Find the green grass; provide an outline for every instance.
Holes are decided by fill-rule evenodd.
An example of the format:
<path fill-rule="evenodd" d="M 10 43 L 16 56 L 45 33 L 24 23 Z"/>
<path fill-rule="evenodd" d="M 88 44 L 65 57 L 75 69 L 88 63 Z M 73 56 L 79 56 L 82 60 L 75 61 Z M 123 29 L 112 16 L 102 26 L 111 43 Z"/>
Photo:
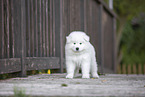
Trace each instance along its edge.
<path fill-rule="evenodd" d="M 24 88 L 16 87 L 14 87 L 14 97 L 31 97 L 27 95 L 26 96 L 26 92 Z"/>
<path fill-rule="evenodd" d="M 67 87 L 69 85 L 65 84 L 61 84 L 62 87 Z"/>

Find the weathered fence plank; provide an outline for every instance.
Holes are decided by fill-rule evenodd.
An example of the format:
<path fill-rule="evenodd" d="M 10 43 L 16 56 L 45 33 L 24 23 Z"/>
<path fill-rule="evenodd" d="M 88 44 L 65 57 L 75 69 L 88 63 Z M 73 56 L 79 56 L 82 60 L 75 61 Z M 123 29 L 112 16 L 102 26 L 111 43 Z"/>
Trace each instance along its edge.
<path fill-rule="evenodd" d="M 122 72 L 123 74 L 127 74 L 126 69 L 126 65 L 124 63 L 122 66 Z"/>
<path fill-rule="evenodd" d="M 131 74 L 132 70 L 131 72 L 131 65 L 128 65 L 127 68 L 127 74 Z"/>
<path fill-rule="evenodd" d="M 30 40 L 31 36 L 30 35 L 30 0 L 26 0 L 26 7 L 27 5 L 26 10 L 26 24 L 27 22 L 26 29 L 27 33 L 26 34 L 26 45 L 27 43 L 26 48 L 26 54 L 29 58 L 30 56 L 31 52 L 30 54 L 31 50 L 30 52 L 31 47 L 30 44 L 31 46 L 30 42 L 31 44 Z"/>
<path fill-rule="evenodd" d="M 98 49 L 98 54 L 97 55 L 101 57 L 98 57 L 98 64 L 101 64 L 101 72 L 105 72 L 103 71 L 104 65 L 104 43 L 103 45 L 104 41 L 104 36 L 103 38 L 104 34 L 103 29 L 102 24 L 103 26 L 102 21 L 102 15 L 103 7 L 100 3 L 99 8 L 99 25 L 98 25 L 100 29 L 97 30 L 99 30 L 98 37 L 98 41 L 99 39 L 98 44 L 99 48 Z"/>
<path fill-rule="evenodd" d="M 10 52 L 10 47 L 9 49 L 10 46 L 9 41 L 10 41 L 9 37 L 10 39 L 9 35 L 10 31 L 9 33 L 10 30 L 9 27 L 10 29 L 9 25 L 10 19 L 9 21 L 10 17 L 10 14 L 9 16 L 10 11 L 9 7 L 10 7 L 9 3 L 10 4 L 8 0 L 6 0 L 6 6 L 8 6 L 6 9 L 6 14 L 7 12 L 6 16 L 7 20 L 5 21 L 7 32 L 6 30 L 7 34 L 6 32 L 6 38 L 4 39 L 8 40 L 6 42 L 6 46 L 7 52 L 6 50 L 7 56 L 7 58 L 11 57 L 9 56 Z"/>
<path fill-rule="evenodd" d="M 35 48 L 35 55 L 37 58 L 39 54 L 38 53 L 38 36 L 39 38 L 38 31 L 38 7 L 37 9 L 38 5 L 38 0 L 35 0 L 35 4 L 34 2 L 35 10 L 34 8 L 35 12 L 35 21 L 34 26 L 35 24 L 34 29 L 34 33 L 35 31 L 34 35 L 34 39 L 35 45 L 34 44 Z"/>
<path fill-rule="evenodd" d="M 59 58 L 57 57 L 27 57 L 23 59 L 23 60 L 26 70 L 35 70 L 50 69 L 59 69 L 60 67 L 59 62 Z M 21 62 L 21 59 L 19 58 L 12 58 L 8 59 L 0 59 L 0 74 L 11 73 L 16 72 L 20 72 L 21 70 L 21 64 L 20 66 Z"/>
<path fill-rule="evenodd" d="M 117 74 L 121 74 L 121 65 L 118 65 L 117 68 Z"/>
<path fill-rule="evenodd" d="M 35 70 L 50 69 L 59 69 L 60 67 L 59 62 L 59 58 L 57 57 L 26 57 L 25 60 L 25 65 L 27 65 L 27 70 Z"/>
<path fill-rule="evenodd" d="M 0 29 L 0 59 L 3 58 L 4 58 L 4 1 L 2 0 L 0 0 L 0 14 L 1 12 L 0 17 L 0 26 L 1 24 Z"/>
<path fill-rule="evenodd" d="M 61 15 L 60 10 L 60 0 L 53 0 L 53 32 L 56 32 L 54 33 L 53 34 L 53 49 L 54 47 L 53 52 L 53 56 L 58 56 L 56 57 L 60 56 L 60 48 L 61 50 L 60 41 L 60 13 Z"/>
<path fill-rule="evenodd" d="M 113 21 L 112 25 L 113 23 L 112 28 L 112 36 L 113 34 L 112 39 L 112 64 L 114 65 L 112 65 L 114 72 L 117 72 L 117 52 L 116 39 L 117 41 L 116 36 L 116 28 L 117 30 L 116 25 L 116 17 L 113 17 Z M 115 66 L 115 64 L 116 64 L 116 65 Z"/>
<path fill-rule="evenodd" d="M 15 39 L 14 34 L 14 11 L 13 2 L 12 4 L 13 0 L 11 0 L 10 3 L 10 10 L 11 8 L 10 13 L 10 18 L 11 16 L 10 21 L 10 58 L 14 58 L 14 47 L 15 49 L 14 44 L 14 37 Z"/>
<path fill-rule="evenodd" d="M 21 0 L 21 38 L 20 36 L 21 40 L 21 47 L 20 51 L 21 55 L 21 76 L 24 77 L 26 76 L 26 66 L 24 61 L 24 57 L 26 57 L 26 52 L 25 54 L 26 50 L 26 33 L 25 35 L 26 29 L 26 21 L 25 20 L 26 16 L 24 15 L 26 15 L 25 11 L 26 13 L 25 8 L 25 1 L 23 0 Z"/>
<path fill-rule="evenodd" d="M 45 9 L 46 5 L 45 7 L 46 0 L 42 0 L 42 10 L 41 8 L 42 14 L 42 57 L 46 57 L 46 49 L 45 45 L 46 43 L 45 41 L 46 37 L 45 39 L 46 34 L 45 36 L 46 30 L 46 16 L 45 18 L 46 14 Z"/>
<path fill-rule="evenodd" d="M 11 58 L 9 59 L 0 59 L 0 74 L 10 73 L 17 72 L 21 71 L 21 64 L 20 66 L 21 62 L 20 58 Z"/>
<path fill-rule="evenodd" d="M 50 1 L 46 0 L 46 6 L 45 10 L 46 14 L 45 13 L 46 17 L 46 33 L 45 38 L 46 36 L 46 42 L 45 40 L 46 44 L 46 57 L 50 56 L 49 55 L 49 25 L 50 27 L 49 22 L 49 11 L 48 7 L 49 9 L 49 4 L 48 6 L 49 2 Z"/>
<path fill-rule="evenodd" d="M 53 33 L 52 35 L 53 31 L 53 0 L 50 0 L 49 2 L 49 6 L 50 10 L 49 8 L 49 13 L 50 17 L 49 15 L 50 25 L 50 31 L 49 36 L 50 40 L 49 44 L 50 42 L 50 48 L 49 53 L 50 51 L 50 56 L 53 56 L 53 40 L 52 42 L 53 38 Z"/>
<path fill-rule="evenodd" d="M 30 9 L 30 21 L 31 19 L 30 23 L 30 27 L 31 31 L 30 29 L 31 33 L 30 31 L 31 38 L 30 36 L 31 44 L 31 46 L 30 44 L 31 48 L 31 52 L 30 50 L 31 54 L 31 57 L 34 57 L 34 47 L 35 49 L 34 44 L 35 44 L 34 41 L 34 2 L 33 1 L 35 0 L 30 0 L 30 6 L 31 4 Z"/>
<path fill-rule="evenodd" d="M 143 73 L 142 70 L 142 65 L 140 64 L 138 64 L 138 74 L 142 74 Z"/>
<path fill-rule="evenodd" d="M 41 7 L 42 3 L 41 5 L 41 0 L 38 0 L 38 27 L 39 31 L 38 32 L 38 37 L 39 35 L 38 39 L 39 43 L 38 41 L 38 47 L 39 49 L 38 48 L 39 56 L 42 57 L 42 43 L 43 45 L 42 40 L 42 16 Z"/>
<path fill-rule="evenodd" d="M 14 55 L 15 53 L 14 57 L 16 58 L 20 58 L 21 56 L 21 42 L 22 44 L 21 37 L 21 4 L 20 0 L 12 0 L 14 11 L 13 9 L 13 13 L 14 17 L 13 15 L 14 19 L 13 17 L 14 21 Z"/>
<path fill-rule="evenodd" d="M 59 38 L 60 36 L 60 43 L 59 41 L 60 45 L 60 51 L 59 49 L 60 57 L 60 65 L 61 69 L 60 67 L 60 72 L 63 73 L 64 71 L 63 72 L 64 66 L 64 48 L 63 50 L 64 45 L 63 36 L 64 36 L 63 32 L 65 27 L 64 28 L 63 23 L 64 17 L 63 19 L 64 10 L 63 5 L 64 7 L 64 0 L 60 0 L 60 12 L 63 12 L 61 13 L 60 14 L 60 33 Z"/>
<path fill-rule="evenodd" d="M 136 65 L 135 63 L 133 66 L 133 74 L 137 74 Z"/>

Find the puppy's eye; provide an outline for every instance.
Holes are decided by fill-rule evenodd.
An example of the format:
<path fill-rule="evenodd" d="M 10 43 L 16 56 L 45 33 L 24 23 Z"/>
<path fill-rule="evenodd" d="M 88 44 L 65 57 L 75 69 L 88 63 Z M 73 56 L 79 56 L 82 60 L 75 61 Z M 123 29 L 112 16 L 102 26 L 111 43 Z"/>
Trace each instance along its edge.
<path fill-rule="evenodd" d="M 82 44 L 81 42 L 80 45 Z"/>
<path fill-rule="evenodd" d="M 76 44 L 75 42 L 74 45 Z"/>

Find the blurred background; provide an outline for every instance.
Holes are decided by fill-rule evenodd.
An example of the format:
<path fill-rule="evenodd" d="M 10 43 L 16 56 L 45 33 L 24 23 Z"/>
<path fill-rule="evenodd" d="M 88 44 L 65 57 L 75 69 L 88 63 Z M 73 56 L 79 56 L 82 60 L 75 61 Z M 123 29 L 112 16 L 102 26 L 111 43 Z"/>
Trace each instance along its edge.
<path fill-rule="evenodd" d="M 118 15 L 117 24 L 117 29 L 116 33 L 117 37 L 116 39 L 117 45 L 117 54 L 118 58 L 117 62 L 118 66 L 118 73 L 135 73 L 140 74 L 145 73 L 145 35 L 145 0 L 103 0 L 109 5 L 110 3 L 108 2 L 112 2 L 113 4 L 113 8 L 112 10 Z"/>

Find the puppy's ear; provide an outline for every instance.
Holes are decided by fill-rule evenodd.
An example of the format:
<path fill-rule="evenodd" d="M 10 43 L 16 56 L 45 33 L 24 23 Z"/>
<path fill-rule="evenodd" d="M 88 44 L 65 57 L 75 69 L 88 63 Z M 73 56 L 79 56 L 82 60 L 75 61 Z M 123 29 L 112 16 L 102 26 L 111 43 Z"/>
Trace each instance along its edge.
<path fill-rule="evenodd" d="M 70 41 L 70 37 L 68 36 L 66 36 L 66 43 L 69 43 Z"/>
<path fill-rule="evenodd" d="M 89 42 L 90 41 L 90 37 L 86 35 L 83 36 L 83 37 L 85 41 Z"/>

